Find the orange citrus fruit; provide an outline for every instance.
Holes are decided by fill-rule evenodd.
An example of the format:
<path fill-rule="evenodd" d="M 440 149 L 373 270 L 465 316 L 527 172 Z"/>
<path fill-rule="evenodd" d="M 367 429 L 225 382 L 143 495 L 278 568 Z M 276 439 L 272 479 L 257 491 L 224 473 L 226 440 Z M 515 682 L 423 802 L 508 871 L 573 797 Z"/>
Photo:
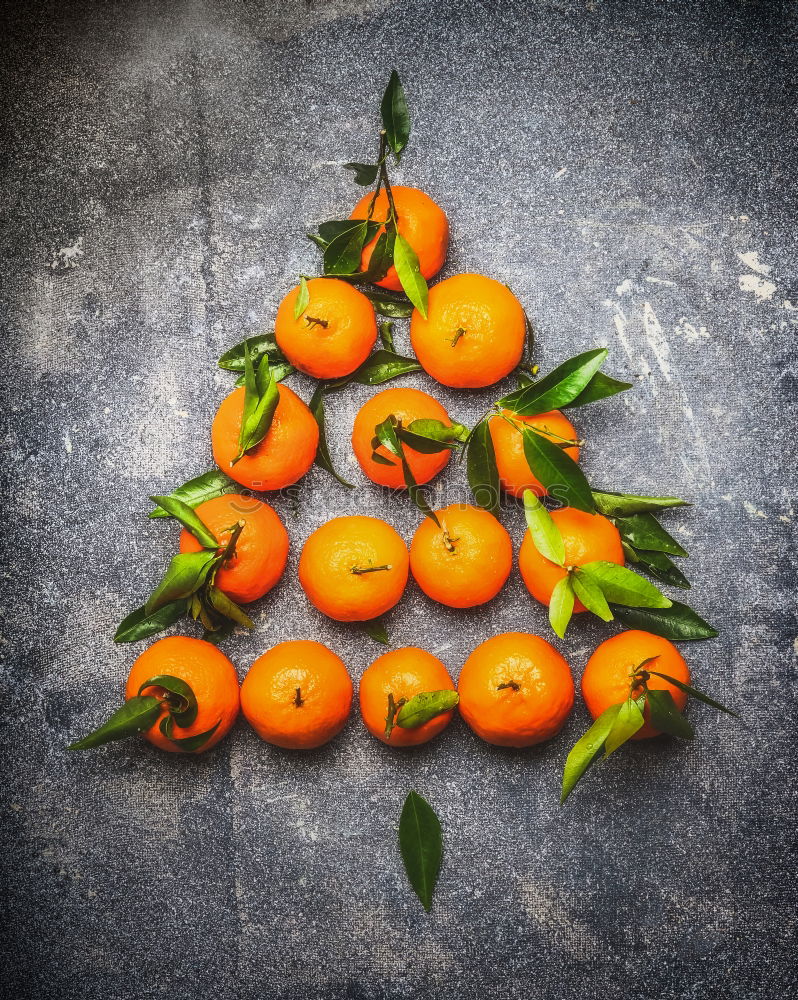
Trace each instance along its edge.
<path fill-rule="evenodd" d="M 315 459 L 319 436 L 318 425 L 309 408 L 289 387 L 279 384 L 279 400 L 271 425 L 264 439 L 236 463 L 232 464 L 239 450 L 238 441 L 243 412 L 245 392 L 244 386 L 237 388 L 224 399 L 218 409 L 212 425 L 212 443 L 214 459 L 219 468 L 238 483 L 255 490 L 278 490 L 294 483 L 307 473 Z"/>
<path fill-rule="evenodd" d="M 605 561 L 623 565 L 625 561 L 619 532 L 609 519 L 599 514 L 591 514 L 569 507 L 551 511 L 551 516 L 562 536 L 565 550 L 565 566 L 579 566 L 596 561 Z M 566 574 L 566 570 L 547 559 L 539 553 L 528 530 L 524 537 L 519 553 L 519 569 L 529 592 L 537 600 L 548 607 L 554 587 Z M 579 600 L 575 600 L 573 612 L 581 612 L 586 610 Z"/>
<path fill-rule="evenodd" d="M 667 639 L 639 630 L 629 630 L 612 637 L 599 645 L 588 660 L 581 682 L 582 692 L 587 707 L 594 720 L 610 707 L 626 701 L 630 697 L 631 680 L 646 659 L 653 657 L 657 659 L 641 668 L 660 671 L 686 684 L 690 683 L 689 669 L 679 650 Z M 680 712 L 687 704 L 687 694 L 653 673 L 647 676 L 647 687 L 653 690 L 668 690 Z M 642 739 L 660 735 L 649 723 L 649 710 L 647 704 L 644 711 L 645 725 L 631 738 Z M 637 685 L 631 692 L 633 698 L 637 698 L 643 690 Z"/>
<path fill-rule="evenodd" d="M 236 523 L 244 520 L 244 526 L 236 542 L 234 555 L 218 569 L 215 579 L 215 585 L 236 603 L 249 603 L 263 596 L 279 581 L 285 569 L 289 546 L 288 534 L 279 516 L 270 506 L 251 497 L 238 494 L 227 494 L 201 503 L 194 510 L 224 548 Z M 193 552 L 202 550 L 202 544 L 188 530 L 183 529 L 180 536 L 180 552 Z"/>
<path fill-rule="evenodd" d="M 211 749 L 229 732 L 239 712 L 239 684 L 233 663 L 214 645 L 200 639 L 183 636 L 171 636 L 159 640 L 145 650 L 134 662 L 126 683 L 125 696 L 127 700 L 140 694 L 166 698 L 168 691 L 156 685 L 139 690 L 142 684 L 161 675 L 170 675 L 184 681 L 191 689 L 197 701 L 197 715 L 193 723 L 185 728 L 174 722 L 173 735 L 176 740 L 200 735 L 216 727 L 212 735 L 197 749 L 189 752 L 200 753 Z M 165 706 L 160 717 L 143 735 L 153 745 L 170 752 L 182 752 L 180 745 L 167 738 L 158 727 L 168 711 Z"/>
<path fill-rule="evenodd" d="M 314 278 L 307 281 L 309 304 L 297 319 L 294 315 L 295 305 L 299 292 L 299 285 L 291 290 L 283 299 L 278 309 L 275 322 L 275 338 L 286 359 L 299 370 L 317 379 L 332 379 L 348 375 L 366 360 L 376 341 L 377 327 L 373 306 L 366 296 L 347 282 L 328 278 Z"/>
<path fill-rule="evenodd" d="M 432 599 L 450 607 L 467 608 L 486 603 L 496 595 L 506 582 L 512 567 L 512 543 L 506 530 L 491 513 L 467 504 L 454 504 L 437 511 L 440 528 L 429 518 L 425 518 L 416 531 L 410 547 L 410 565 L 413 576 L 423 591 Z"/>
<path fill-rule="evenodd" d="M 461 714 L 473 731 L 486 742 L 499 746 L 526 747 L 548 740 L 560 730 L 572 708 L 574 699 L 574 684 L 569 666 L 560 653 L 544 639 L 527 633 L 508 632 L 489 639 L 479 645 L 464 663 L 458 682 Z"/>
<path fill-rule="evenodd" d="M 445 408 L 429 394 L 415 388 L 390 388 L 379 392 L 365 402 L 356 415 L 351 438 L 353 450 L 363 472 L 374 483 L 393 488 L 404 488 L 405 480 L 399 459 L 381 445 L 375 451 L 393 464 L 387 465 L 376 461 L 372 458 L 375 427 L 393 414 L 406 429 L 411 421 L 418 419 L 436 419 L 450 427 L 452 422 Z M 447 465 L 451 455 L 450 449 L 430 454 L 418 452 L 408 445 L 403 443 L 403 451 L 417 484 L 427 483 Z"/>
<path fill-rule="evenodd" d="M 446 214 L 427 194 L 413 187 L 393 186 L 392 191 L 398 219 L 398 231 L 410 244 L 418 257 L 422 276 L 428 281 L 438 273 L 445 262 L 448 246 L 449 228 Z M 372 216 L 375 221 L 385 222 L 389 209 L 387 194 L 382 190 L 376 200 Z M 351 219 L 367 219 L 373 195 L 367 193 L 356 205 L 350 215 Z M 385 288 L 399 291 L 402 287 L 395 268 L 391 266 L 385 276 L 375 283 Z M 367 270 L 377 239 L 385 229 L 381 228 L 375 236 L 363 249 L 361 260 L 361 271 Z"/>
<path fill-rule="evenodd" d="M 312 749 L 327 743 L 343 728 L 350 713 L 353 694 L 352 681 L 342 660 L 327 647 L 317 641 L 293 640 L 279 643 L 256 660 L 245 677 L 241 690 L 241 702 L 243 714 L 261 738 L 267 742 L 288 749 Z"/>
<path fill-rule="evenodd" d="M 411 343 L 418 360 L 427 373 L 442 384 L 457 388 L 478 388 L 494 384 L 511 372 L 521 360 L 526 332 L 526 322 L 523 308 L 511 291 L 499 281 L 477 274 L 460 274 L 440 282 L 429 290 L 428 318 L 424 319 L 417 309 L 413 311 L 410 328 Z"/>
<path fill-rule="evenodd" d="M 386 653 L 376 659 L 365 671 L 360 682 L 359 695 L 361 714 L 366 727 L 372 735 L 389 745 L 403 747 L 419 745 L 428 741 L 440 733 L 451 721 L 453 711 L 444 712 L 415 728 L 405 729 L 395 725 L 390 731 L 390 736 L 386 738 L 386 721 L 391 711 L 418 694 L 442 690 L 454 690 L 454 685 L 443 663 L 432 654 L 416 647 L 407 647 Z"/>
<path fill-rule="evenodd" d="M 497 414 L 490 419 L 489 426 L 502 488 L 511 495 L 521 497 L 526 490 L 531 489 L 539 496 L 545 495 L 547 491 L 532 473 L 525 457 L 522 432 L 501 415 Z M 519 416 L 505 411 L 501 412 L 515 423 L 523 424 L 544 432 L 543 436 L 557 445 L 564 441 L 577 440 L 577 434 L 573 424 L 559 411 L 555 410 L 532 416 Z M 563 450 L 576 462 L 579 458 L 579 449 L 577 445 Z"/>
<path fill-rule="evenodd" d="M 366 621 L 376 618 L 394 606 L 402 596 L 408 578 L 409 560 L 406 544 L 392 527 L 380 519 L 366 516 L 343 516 L 328 521 L 311 534 L 304 545 L 299 562 L 299 580 L 308 598 L 317 609 L 329 617 L 339 621 Z"/>

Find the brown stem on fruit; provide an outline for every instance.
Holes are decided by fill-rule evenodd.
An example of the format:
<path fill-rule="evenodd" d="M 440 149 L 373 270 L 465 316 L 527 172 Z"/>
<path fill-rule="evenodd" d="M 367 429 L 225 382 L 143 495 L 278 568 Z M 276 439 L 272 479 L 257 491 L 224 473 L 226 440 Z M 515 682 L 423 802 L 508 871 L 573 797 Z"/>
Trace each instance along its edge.
<path fill-rule="evenodd" d="M 406 698 L 402 698 L 397 702 L 395 701 L 392 693 L 388 693 L 385 734 L 385 738 L 389 740 L 394 727 L 397 714 L 406 702 Z"/>
<path fill-rule="evenodd" d="M 311 327 L 318 325 L 325 329 L 329 326 L 329 322 L 323 319 L 307 316 L 305 318 L 306 323 Z"/>
<path fill-rule="evenodd" d="M 455 554 L 455 543 L 459 540 L 459 536 L 452 538 L 446 529 L 443 530 L 443 543 L 448 552 Z"/>
<path fill-rule="evenodd" d="M 356 575 L 361 575 L 374 572 L 390 570 L 392 569 L 392 564 L 384 564 L 384 565 L 369 567 L 360 567 L 356 566 L 351 569 L 350 572 Z"/>
<path fill-rule="evenodd" d="M 450 342 L 452 347 L 455 347 L 458 342 L 465 334 L 466 330 L 461 327 L 458 328 Z"/>
<path fill-rule="evenodd" d="M 222 553 L 221 563 L 226 563 L 235 557 L 235 550 L 238 539 L 246 523 L 244 520 L 240 520 L 228 530 L 231 531 L 231 535 Z"/>
<path fill-rule="evenodd" d="M 497 690 L 507 689 L 509 688 L 517 692 L 520 690 L 520 686 L 517 682 L 513 681 L 509 681 L 501 684 L 497 686 Z"/>
<path fill-rule="evenodd" d="M 295 697 L 293 701 L 294 705 L 298 708 L 304 704 L 304 700 L 301 696 L 301 688 L 297 686 Z"/>

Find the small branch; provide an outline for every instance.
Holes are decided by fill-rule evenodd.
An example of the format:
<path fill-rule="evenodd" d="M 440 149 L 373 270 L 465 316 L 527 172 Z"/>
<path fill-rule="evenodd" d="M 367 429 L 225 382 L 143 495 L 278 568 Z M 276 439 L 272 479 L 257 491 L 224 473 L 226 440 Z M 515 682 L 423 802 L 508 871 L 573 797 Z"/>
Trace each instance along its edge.
<path fill-rule="evenodd" d="M 516 682 L 510 681 L 501 684 L 497 686 L 497 690 L 507 689 L 509 688 L 515 691 L 520 691 L 520 685 Z"/>
<path fill-rule="evenodd" d="M 391 563 L 378 566 L 370 567 L 354 567 L 349 571 L 356 575 L 361 575 L 369 573 L 389 570 L 393 569 Z"/>

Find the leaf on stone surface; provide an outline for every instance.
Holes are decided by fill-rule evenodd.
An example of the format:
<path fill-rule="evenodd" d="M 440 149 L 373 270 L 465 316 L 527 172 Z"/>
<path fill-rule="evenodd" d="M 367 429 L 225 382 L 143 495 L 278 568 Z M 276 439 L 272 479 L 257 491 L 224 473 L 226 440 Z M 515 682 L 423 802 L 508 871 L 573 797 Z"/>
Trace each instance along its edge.
<path fill-rule="evenodd" d="M 607 737 L 612 728 L 621 709 L 621 703 L 609 707 L 596 719 L 589 729 L 572 748 L 568 755 L 563 774 L 560 804 L 566 800 L 575 786 L 590 766 L 602 752 Z"/>
<path fill-rule="evenodd" d="M 627 568 L 611 562 L 601 560 L 585 564 L 580 567 L 580 572 L 591 579 L 602 591 L 609 604 L 617 604 L 639 608 L 669 608 L 672 602 L 647 580 Z"/>
<path fill-rule="evenodd" d="M 483 420 L 473 430 L 466 445 L 468 481 L 477 506 L 488 511 L 498 518 L 500 513 L 500 483 L 493 442 L 487 421 Z"/>
<path fill-rule="evenodd" d="M 388 85 L 384 93 L 381 103 L 381 115 L 383 128 L 385 132 L 388 145 L 398 159 L 406 145 L 408 141 L 411 129 L 409 112 L 403 88 L 397 72 L 394 68 L 391 73 Z"/>
<path fill-rule="evenodd" d="M 665 680 L 687 694 L 707 704 L 736 718 L 740 718 L 739 714 L 699 691 L 695 688 L 679 680 L 658 671 L 654 671 L 649 668 L 648 672 Z"/>
<path fill-rule="evenodd" d="M 218 541 L 215 536 L 196 513 L 193 508 L 177 497 L 173 496 L 161 496 L 153 495 L 148 498 L 164 510 L 168 515 L 178 520 L 205 548 L 214 549 L 218 548 Z"/>
<path fill-rule="evenodd" d="M 680 602 L 672 602 L 669 608 L 660 608 L 626 607 L 611 603 L 612 609 L 617 619 L 629 628 L 641 629 L 674 641 L 685 641 L 706 639 L 716 637 L 719 633 L 691 608 Z"/>
<path fill-rule="evenodd" d="M 652 512 L 642 512 L 636 514 L 613 518 L 614 522 L 620 533 L 623 540 L 637 549 L 662 552 L 672 556 L 687 557 L 688 553 L 662 526 Z"/>
<path fill-rule="evenodd" d="M 561 405 L 563 409 L 583 406 L 610 397 L 633 387 L 632 383 L 620 381 L 598 370 L 583 390 L 571 402 Z"/>
<path fill-rule="evenodd" d="M 369 186 L 375 182 L 379 169 L 378 164 L 368 164 L 356 162 L 343 163 L 344 168 L 354 172 L 354 179 L 357 184 L 363 186 Z"/>
<path fill-rule="evenodd" d="M 340 476 L 335 469 L 330 456 L 326 433 L 326 425 L 324 400 L 325 392 L 322 386 L 318 386 L 315 390 L 308 405 L 316 421 L 319 431 L 319 438 L 315 460 L 315 464 L 329 473 L 342 485 L 351 489 L 353 485 Z"/>
<path fill-rule="evenodd" d="M 440 823 L 431 805 L 415 791 L 410 791 L 405 800 L 399 822 L 399 844 L 406 871 L 411 885 L 425 909 L 429 912 L 442 857 L 442 835 Z"/>
<path fill-rule="evenodd" d="M 176 622 L 187 610 L 187 601 L 183 599 L 163 605 L 149 614 L 144 606 L 136 609 L 127 616 L 119 625 L 114 636 L 114 643 L 127 643 L 150 637 L 164 630 Z"/>
<path fill-rule="evenodd" d="M 592 490 L 595 506 L 599 513 L 612 517 L 618 517 L 681 506 L 690 506 L 689 502 L 673 497 L 657 497 L 628 495 L 615 492 Z"/>
<path fill-rule="evenodd" d="M 586 387 L 608 356 L 608 349 L 601 348 L 586 352 L 567 360 L 546 376 L 526 387 L 516 390 L 498 401 L 497 405 L 519 415 L 530 416 L 562 408 L 573 402 Z"/>
<path fill-rule="evenodd" d="M 241 486 L 218 469 L 214 469 L 188 481 L 176 489 L 170 494 L 170 498 L 179 500 L 193 509 L 203 502 L 238 490 Z M 158 506 L 147 515 L 152 519 L 172 517 L 162 506 Z"/>
<path fill-rule="evenodd" d="M 161 700 L 152 696 L 137 696 L 127 700 L 111 717 L 108 721 L 90 734 L 70 745 L 69 750 L 81 750 L 90 749 L 112 741 L 128 737 L 149 729 L 157 720 L 162 710 Z"/>
<path fill-rule="evenodd" d="M 690 724 L 679 711 L 670 692 L 666 690 L 648 690 L 647 697 L 650 723 L 655 729 L 681 739 L 690 740 L 694 738 L 694 731 Z"/>

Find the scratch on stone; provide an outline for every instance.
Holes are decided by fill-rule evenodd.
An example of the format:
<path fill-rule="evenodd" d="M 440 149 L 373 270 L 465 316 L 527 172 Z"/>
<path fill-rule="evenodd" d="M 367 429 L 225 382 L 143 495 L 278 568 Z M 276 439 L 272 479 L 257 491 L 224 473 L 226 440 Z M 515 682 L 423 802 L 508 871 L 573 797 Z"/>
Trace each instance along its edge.
<path fill-rule="evenodd" d="M 658 319 L 649 302 L 645 302 L 643 306 L 643 319 L 646 339 L 653 353 L 662 374 L 666 381 L 670 382 L 672 378 L 670 363 L 670 349 Z"/>

